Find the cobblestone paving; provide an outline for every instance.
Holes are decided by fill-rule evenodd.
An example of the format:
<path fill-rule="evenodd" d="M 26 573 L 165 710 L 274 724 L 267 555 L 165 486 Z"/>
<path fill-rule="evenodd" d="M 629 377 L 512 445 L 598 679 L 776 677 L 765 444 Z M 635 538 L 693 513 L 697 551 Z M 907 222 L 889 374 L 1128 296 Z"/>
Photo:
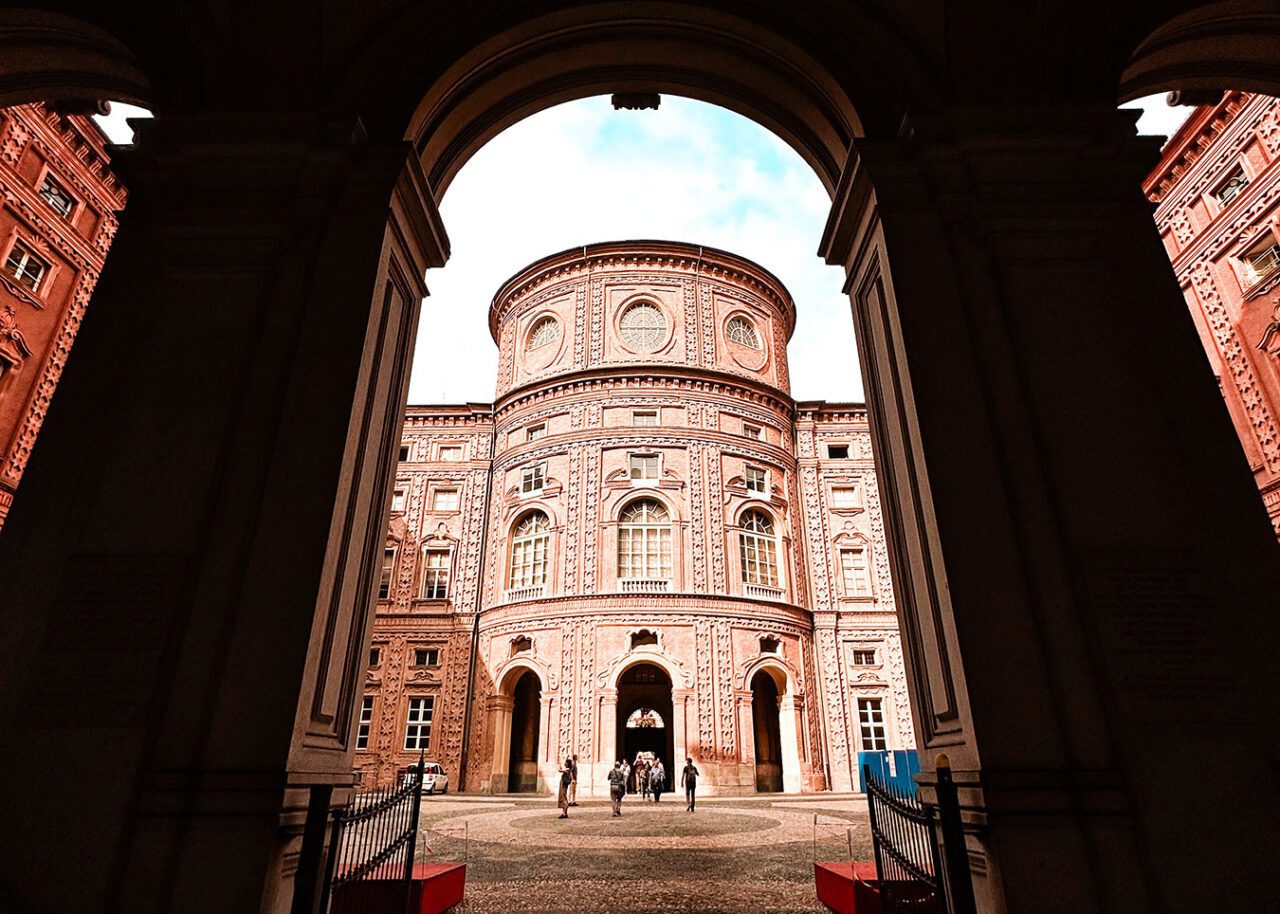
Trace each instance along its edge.
<path fill-rule="evenodd" d="M 424 800 L 422 821 L 433 860 L 463 859 L 464 849 L 468 860 L 466 913 L 538 912 L 542 914 L 687 914 L 818 914 L 826 911 L 814 898 L 812 869 L 816 818 L 818 859 L 848 859 L 850 844 L 857 859 L 870 859 L 871 851 L 864 799 L 838 795 L 807 798 L 707 798 L 699 801 L 697 813 L 687 814 L 681 797 L 657 805 L 628 797 L 621 818 L 612 818 L 607 800 L 585 800 L 562 821 L 552 799 L 475 798 L 441 797 Z"/>

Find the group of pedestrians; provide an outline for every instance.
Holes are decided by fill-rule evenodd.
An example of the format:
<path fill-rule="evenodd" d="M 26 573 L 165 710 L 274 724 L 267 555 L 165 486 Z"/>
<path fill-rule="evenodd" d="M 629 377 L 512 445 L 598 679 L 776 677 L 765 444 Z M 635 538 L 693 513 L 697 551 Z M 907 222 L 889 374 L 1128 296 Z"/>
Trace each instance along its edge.
<path fill-rule="evenodd" d="M 626 794 L 638 792 L 646 799 L 651 793 L 656 804 L 666 788 L 667 773 L 661 759 L 655 759 L 651 762 L 638 755 L 634 766 L 629 765 L 625 760 L 617 760 L 608 774 L 608 778 L 613 816 L 620 816 L 622 802 Z M 570 806 L 577 806 L 576 793 L 578 767 L 576 755 L 567 757 L 561 772 L 558 799 L 558 804 L 561 810 L 560 818 L 568 818 Z M 696 789 L 699 772 L 690 756 L 681 774 L 681 785 L 686 791 L 686 811 L 695 812 Z"/>

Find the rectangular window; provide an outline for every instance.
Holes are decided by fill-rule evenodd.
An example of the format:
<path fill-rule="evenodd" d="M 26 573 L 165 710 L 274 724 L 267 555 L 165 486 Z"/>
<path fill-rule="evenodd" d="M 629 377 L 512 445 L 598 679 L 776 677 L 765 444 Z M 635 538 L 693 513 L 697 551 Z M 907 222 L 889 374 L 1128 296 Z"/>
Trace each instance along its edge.
<path fill-rule="evenodd" d="M 5 263 L 6 269 L 19 283 L 33 291 L 37 290 L 48 269 L 48 264 L 35 255 L 30 249 L 20 242 L 15 243 Z"/>
<path fill-rule="evenodd" d="M 766 469 L 750 466 L 745 467 L 745 482 L 747 491 L 756 494 L 766 494 L 768 486 L 768 473 Z"/>
<path fill-rule="evenodd" d="M 857 702 L 859 721 L 863 751 L 883 751 L 887 749 L 887 736 L 885 728 L 882 700 L 878 698 L 859 698 Z"/>
<path fill-rule="evenodd" d="M 743 435 L 748 438 L 759 441 L 763 439 L 763 428 L 758 425 L 744 421 L 743 426 Z"/>
<path fill-rule="evenodd" d="M 459 507 L 459 489 L 449 488 L 451 489 L 435 489 L 432 495 L 432 511 L 446 512 L 457 511 Z"/>
<path fill-rule="evenodd" d="M 424 750 L 429 747 L 430 735 L 434 706 L 434 696 L 409 699 L 404 750 Z"/>
<path fill-rule="evenodd" d="M 402 513 L 405 511 L 406 497 L 406 490 L 402 488 L 398 488 L 393 491 L 393 495 L 391 507 L 392 512 L 397 513 Z"/>
<path fill-rule="evenodd" d="M 630 459 L 630 479 L 635 480 L 643 480 L 650 481 L 659 479 L 659 456 L 655 454 L 631 454 Z"/>
<path fill-rule="evenodd" d="M 380 664 L 381 656 L 380 648 L 374 647 L 369 650 L 369 667 L 376 667 Z"/>
<path fill-rule="evenodd" d="M 871 591 L 869 567 L 867 557 L 867 550 L 862 547 L 840 549 L 840 558 L 845 596 L 862 596 L 869 595 Z"/>
<path fill-rule="evenodd" d="M 359 716 L 355 747 L 358 750 L 363 750 L 368 748 L 373 712 L 374 696 L 368 695 L 363 697 Z"/>
<path fill-rule="evenodd" d="M 415 649 L 414 656 L 414 665 L 420 667 L 435 667 L 439 665 L 439 649 L 435 648 Z"/>
<path fill-rule="evenodd" d="M 1247 278 L 1250 283 L 1256 283 L 1268 276 L 1280 266 L 1280 244 L 1272 244 L 1267 247 L 1255 250 L 1246 256 L 1247 271 Z"/>
<path fill-rule="evenodd" d="M 463 447 L 460 445 L 446 445 L 439 448 L 439 460 L 446 462 L 459 462 L 463 461 Z"/>
<path fill-rule="evenodd" d="M 421 596 L 425 599 L 446 599 L 448 595 L 450 566 L 450 551 L 446 549 L 425 549 L 424 554 L 424 565 Z"/>
<path fill-rule="evenodd" d="M 395 564 L 396 552 L 395 548 L 386 548 L 384 552 L 378 587 L 378 599 L 387 599 L 390 593 Z"/>
<path fill-rule="evenodd" d="M 857 490 L 856 486 L 833 486 L 831 490 L 831 503 L 834 508 L 854 508 L 859 506 Z"/>
<path fill-rule="evenodd" d="M 1221 207 L 1225 208 L 1241 193 L 1248 184 L 1249 180 L 1242 168 L 1237 168 L 1230 178 L 1215 191 L 1214 195 Z"/>
<path fill-rule="evenodd" d="M 531 494 L 541 492 L 544 486 L 545 478 L 545 464 L 539 463 L 523 468 L 521 480 L 521 494 Z"/>
<path fill-rule="evenodd" d="M 38 193 L 49 203 L 49 205 L 63 217 L 69 216 L 74 208 L 74 200 L 61 185 L 47 174 Z"/>
<path fill-rule="evenodd" d="M 528 426 L 526 434 L 526 440 L 530 442 L 534 441 L 545 436 L 547 432 L 547 427 L 545 423 Z"/>
<path fill-rule="evenodd" d="M 656 427 L 660 424 L 657 410 L 637 410 L 632 413 L 633 425 L 637 427 Z"/>
<path fill-rule="evenodd" d="M 399 462 L 407 462 L 410 458 L 410 447 L 407 445 L 401 445 L 399 449 L 398 458 Z"/>
<path fill-rule="evenodd" d="M 873 649 L 856 649 L 852 651 L 852 661 L 854 665 L 861 666 L 872 666 L 876 665 L 876 651 Z"/>
<path fill-rule="evenodd" d="M 829 459 L 849 459 L 849 444 L 827 444 L 827 455 Z"/>

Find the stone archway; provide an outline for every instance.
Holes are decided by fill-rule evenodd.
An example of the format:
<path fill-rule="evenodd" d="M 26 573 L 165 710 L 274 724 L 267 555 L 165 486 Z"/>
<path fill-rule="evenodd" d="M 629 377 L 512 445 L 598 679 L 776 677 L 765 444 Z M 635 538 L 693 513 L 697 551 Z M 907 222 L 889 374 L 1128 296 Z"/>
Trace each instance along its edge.
<path fill-rule="evenodd" d="M 921 745 L 949 749 L 972 814 L 969 855 L 984 868 L 983 908 L 1102 910 L 1113 897 L 1249 908 L 1267 882 L 1276 798 L 1255 741 L 1274 715 L 1264 634 L 1274 631 L 1275 545 L 1135 184 L 1147 158 L 1108 106 L 1134 31 L 1121 25 L 1093 43 L 1064 4 L 1019 21 L 980 3 L 963 16 L 889 22 L 858 7 L 776 9 L 735 32 L 708 6 L 663 24 L 566 9 L 554 20 L 491 23 L 425 3 L 378 20 L 386 26 L 349 65 L 252 41 L 270 30 L 220 9 L 189 65 L 205 77 L 146 132 L 133 158 L 135 210 L 123 226 L 101 302 L 86 324 L 0 548 L 6 600 L 24 608 L 0 654 L 10 688 L 0 698 L 8 743 L 38 738 L 46 753 L 33 773 L 16 753 L 0 767 L 4 780 L 33 786 L 12 799 L 12 817 L 45 820 L 48 847 L 12 849 L 0 873 L 19 900 L 39 908 L 219 906 L 197 864 L 213 850 L 224 856 L 222 896 L 286 908 L 296 859 L 300 883 L 321 858 L 301 837 L 307 808 L 322 817 L 348 762 L 390 466 L 426 267 L 444 262 L 449 245 L 434 205 L 440 187 L 485 138 L 537 107 L 598 90 L 681 91 L 749 113 L 803 149 L 834 194 L 823 255 L 846 269 L 854 302 Z M 1196 662 L 1242 698 L 1187 705 L 1160 701 L 1161 662 L 1122 624 L 1134 587 L 1176 571 L 1172 608 L 1191 618 L 1230 620 L 1205 629 Z M 134 642 L 72 641 L 86 667 L 105 651 L 128 675 L 72 693 L 48 688 L 50 671 L 73 665 L 58 626 L 89 632 L 104 614 Z M 170 33 L 98 5 L 145 58 L 176 70 Z M 1222 793 L 1256 797 L 1246 808 L 1212 808 L 1184 776 L 1203 757 L 1217 758 Z M 1208 887 L 1177 860 L 1191 843 L 1206 844 L 1239 878 Z M 121 851 L 88 859 L 74 887 L 49 870 L 86 842 Z M 65 790 L 91 740 L 98 786 L 87 802 Z M 956 23 L 1009 36 L 978 58 Z M 1028 878 L 1047 848 L 1060 858 L 1063 881 Z M 316 87 L 341 83 L 332 120 L 317 114 Z M 299 13 L 297 49 L 327 46 Z M 1161 78 L 1193 80 L 1201 50 Z M 1216 496 L 1187 511 L 1184 499 L 1210 479 Z M 1107 9 L 1121 23 L 1147 15 L 1123 1 Z M 1061 24 L 1053 43 L 1017 31 Z M 841 114 L 858 87 L 876 103 Z M 395 83 L 400 105 L 368 111 L 386 92 Z M 782 33 L 813 46 L 796 59 Z M 111 456 L 85 472 L 84 450 Z"/>
<path fill-rule="evenodd" d="M 780 695 L 774 677 L 764 670 L 759 670 L 751 680 L 756 792 L 781 792 L 783 788 L 783 761 L 779 714 Z"/>
<path fill-rule="evenodd" d="M 507 791 L 512 793 L 537 792 L 540 786 L 539 769 L 540 754 L 541 694 L 540 683 L 536 674 L 530 670 L 526 670 L 519 677 L 514 687 L 512 697 L 510 746 L 507 769 L 508 773 Z"/>
<path fill-rule="evenodd" d="M 673 683 L 667 671 L 656 664 L 645 662 L 629 666 L 619 679 L 617 688 L 616 747 L 613 759 L 605 758 L 602 762 L 611 765 L 614 759 L 625 759 L 633 764 L 638 752 L 651 752 L 662 759 L 670 781 L 676 760 L 675 730 L 673 726 L 674 706 L 672 695 Z M 652 725 L 646 726 L 641 723 L 646 720 L 652 721 Z"/>

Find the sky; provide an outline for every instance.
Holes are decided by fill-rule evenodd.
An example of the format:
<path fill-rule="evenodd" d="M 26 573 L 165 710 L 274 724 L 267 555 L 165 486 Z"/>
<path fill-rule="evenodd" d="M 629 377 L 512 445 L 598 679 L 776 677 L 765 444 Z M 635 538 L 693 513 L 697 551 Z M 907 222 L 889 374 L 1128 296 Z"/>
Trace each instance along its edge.
<path fill-rule="evenodd" d="M 440 203 L 453 252 L 446 267 L 427 272 L 428 297 L 424 302 L 410 385 L 409 403 L 449 403 L 492 400 L 498 355 L 488 331 L 487 314 L 492 295 L 508 276 L 545 255 L 587 243 L 628 239 L 664 239 L 719 247 L 754 260 L 779 276 L 797 301 L 797 326 L 788 350 L 794 396 L 798 399 L 862 400 L 848 296 L 841 293 L 842 269 L 825 265 L 816 254 L 830 201 L 815 174 L 789 146 L 754 122 L 714 105 L 664 95 L 659 110 L 614 111 L 607 96 L 562 104 L 529 117 L 491 140 L 462 168 Z M 1129 104 L 1145 111 L 1138 124 L 1139 133 L 1169 136 L 1192 109 L 1168 107 L 1161 94 Z M 147 114 L 128 105 L 117 105 L 101 123 L 115 142 L 128 142 L 131 135 L 123 118 Z"/>

